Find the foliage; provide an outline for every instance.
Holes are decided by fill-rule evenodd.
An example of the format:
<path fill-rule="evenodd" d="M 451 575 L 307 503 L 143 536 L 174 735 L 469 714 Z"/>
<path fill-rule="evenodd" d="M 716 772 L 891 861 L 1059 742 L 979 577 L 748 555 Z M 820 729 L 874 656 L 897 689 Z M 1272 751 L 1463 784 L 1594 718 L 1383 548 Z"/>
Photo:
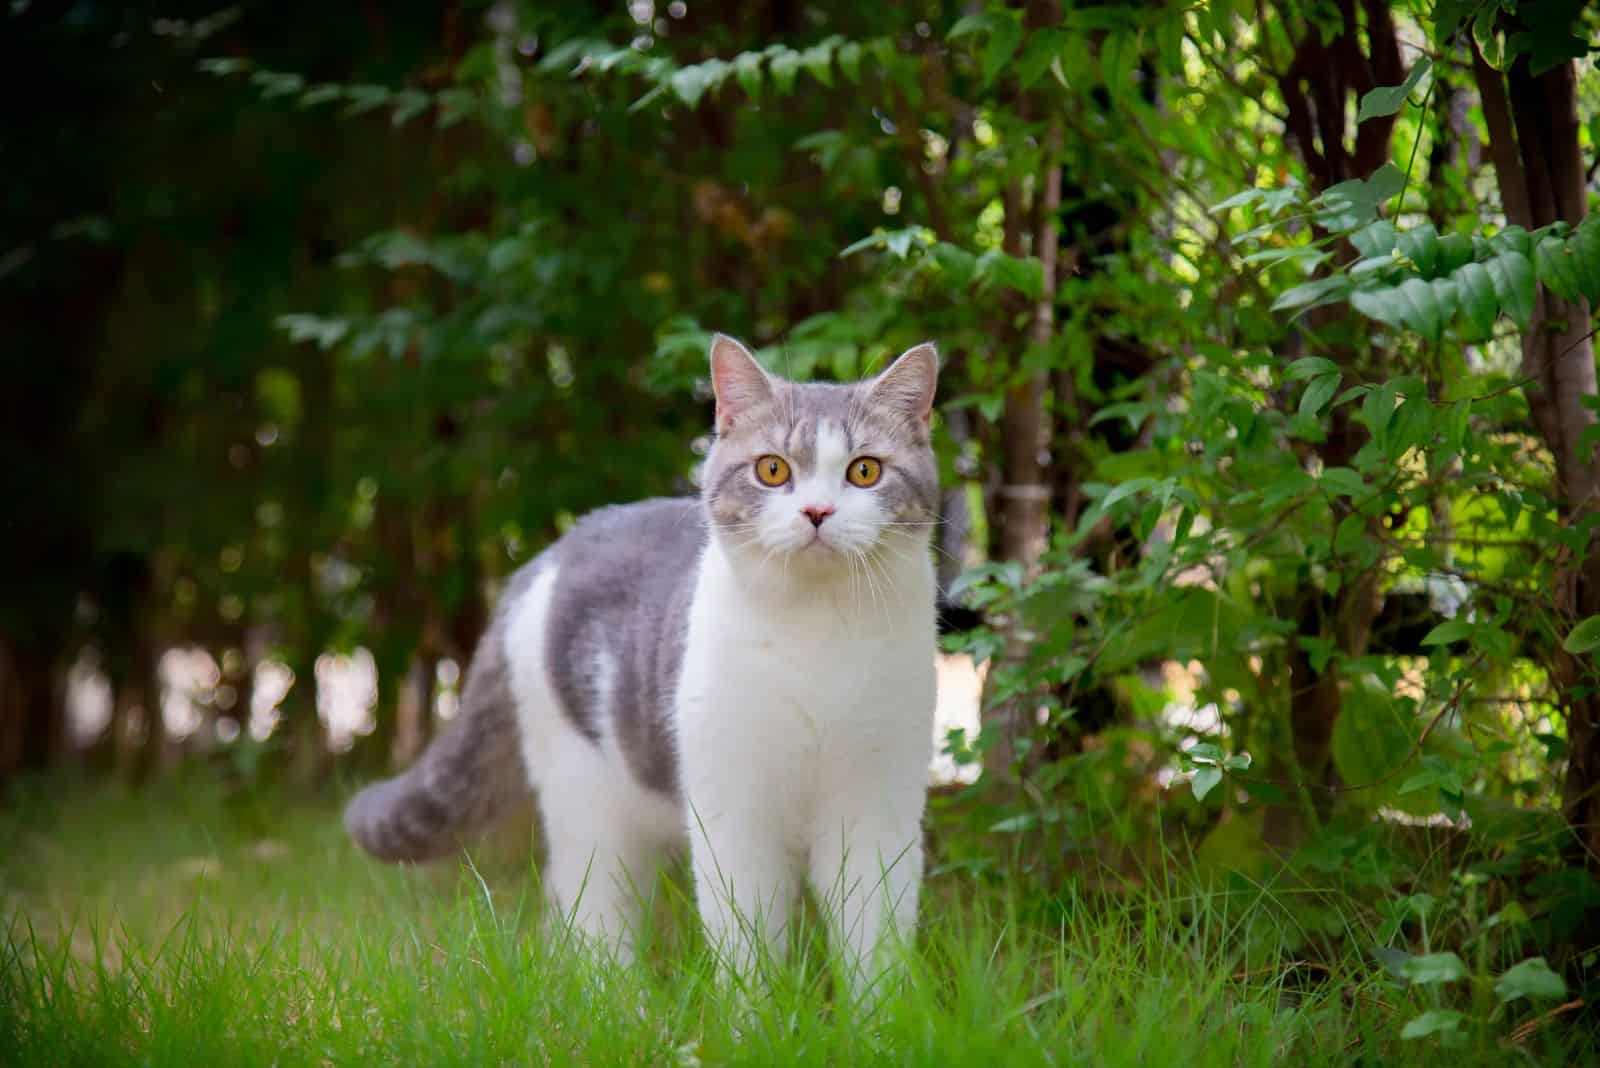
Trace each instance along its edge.
<path fill-rule="evenodd" d="M 1200 1065 L 1348 1063 L 1352 1047 L 1396 1065 L 1435 1063 L 1435 1052 L 1400 1037 L 1398 1018 L 1438 987 L 1406 982 L 1355 951 L 1317 968 L 1252 966 L 1234 932 L 1245 929 L 1266 943 L 1294 935 L 1262 898 L 1234 909 L 1221 894 L 1150 888 L 1127 896 L 1073 892 L 1042 901 L 995 886 L 973 895 L 950 874 L 930 880 L 928 922 L 901 984 L 882 993 L 871 1026 L 833 997 L 816 930 L 807 925 L 759 998 L 716 988 L 678 891 L 665 883 L 645 967 L 591 972 L 559 926 L 535 919 L 533 882 L 509 842 L 484 845 L 470 865 L 427 871 L 349 864 L 331 809 L 276 800 L 268 838 L 229 811 L 208 783 L 192 780 L 138 799 L 110 793 L 22 799 L 24 840 L 0 859 L 0 877 L 15 889 L 0 919 L 0 1042 L 20 1063 L 222 1062 L 243 1065 L 365 1061 L 442 1063 L 950 1063 L 1054 1064 L 1065 1058 L 1114 1065 L 1168 1061 Z M 1507 1029 L 1499 1019 L 1483 1027 L 1456 1013 L 1450 1025 L 1485 1041 L 1483 1063 L 1577 1063 L 1585 1054 L 1580 1035 L 1543 1026 L 1497 1048 Z M 1531 963 L 1498 979 L 1497 993 L 1549 1006 L 1557 977 Z M 108 844 L 96 829 L 103 819 L 116 819 L 124 832 Z M 1363 924 L 1358 903 L 1347 900 L 1348 923 Z"/>
<path fill-rule="evenodd" d="M 1596 880 L 1561 816 L 1570 770 L 1586 766 L 1575 711 L 1600 692 L 1600 614 L 1578 597 L 1600 512 L 1569 497 L 1522 346 L 1555 330 L 1544 309 L 1560 298 L 1577 318 L 1600 304 L 1600 224 L 1589 163 L 1587 214 L 1524 226 L 1511 220 L 1481 89 L 1574 71 L 1578 150 L 1592 162 L 1600 135 L 1593 5 L 1457 0 L 1424 5 L 1238 4 L 753 7 L 715 17 L 695 5 L 447 7 L 447 14 L 340 15 L 317 43 L 285 44 L 257 11 L 233 21 L 40 23 L 31 40 L 116 54 L 108 85 L 163 84 L 182 108 L 134 95 L 97 125 L 125 165 L 114 179 L 63 143 L 10 183 L 41 216 L 0 270 L 57 322 L 100 326 L 61 340 L 70 360 L 17 372 L 39 401 L 28 434 L 83 427 L 57 468 L 81 495 L 37 478 L 16 493 L 50 500 L 50 529 L 8 534 L 17 557 L 70 552 L 0 634 L 49 625 L 54 670 L 84 641 L 101 650 L 120 688 L 161 641 L 278 652 L 304 680 L 324 648 L 373 647 L 388 688 L 413 660 L 466 659 L 498 582 L 589 507 L 691 487 L 706 428 L 704 353 L 711 328 L 746 336 L 773 367 L 797 377 L 852 379 L 927 336 L 945 357 L 937 438 L 946 483 L 971 514 L 945 596 L 986 620 L 946 644 L 990 663 L 987 706 L 1025 712 L 1008 789 L 989 774 L 968 796 L 934 805 L 944 879 L 977 896 L 1024 876 L 1040 898 L 1175 851 L 1224 886 L 1197 1019 L 1233 996 L 1219 976 L 1302 958 L 1375 984 L 1405 1010 L 1381 1021 L 1384 1041 L 1419 1050 L 1530 1025 L 1564 996 L 1594 1000 Z M 1014 461 L 1044 454 L 1049 534 L 1036 560 L 1007 551 Z M 1006 975 L 1006 1030 L 1044 1010 L 1058 1037 L 1069 997 Z M 1151 988 L 1111 985 L 1072 1003 L 1136 1025 Z M 1298 1013 L 1253 988 L 1237 1011 L 1302 1033 Z M 321 737 L 306 686 L 275 739 Z M 1271 881 L 1265 935 L 1226 903 Z M 984 761 L 998 746 L 997 715 L 983 735 L 948 740 L 958 761 Z M 944 964 L 976 952 L 965 935 L 926 949 Z M 393 688 L 381 702 L 375 763 L 387 759 Z M 1184 921 L 1173 900 L 1112 915 Z M 1024 404 L 1037 404 L 1043 436 L 1012 434 Z M 1590 424 L 1569 451 L 1594 458 L 1600 431 Z M 1576 413 L 1600 411 L 1591 394 L 1562 398 Z M 644 995 L 682 1006 L 682 987 Z"/>

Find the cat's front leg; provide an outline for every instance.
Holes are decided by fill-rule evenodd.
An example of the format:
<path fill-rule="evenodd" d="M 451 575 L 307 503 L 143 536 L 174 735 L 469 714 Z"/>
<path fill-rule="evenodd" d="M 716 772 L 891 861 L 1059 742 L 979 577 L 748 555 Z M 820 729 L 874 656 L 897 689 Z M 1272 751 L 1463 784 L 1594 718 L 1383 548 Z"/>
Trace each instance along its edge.
<path fill-rule="evenodd" d="M 709 947 L 718 955 L 720 968 L 743 984 L 751 981 L 764 964 L 782 962 L 787 930 L 799 887 L 794 861 L 775 834 L 776 818 L 764 818 L 748 808 L 698 816 L 693 805 L 690 816 L 691 858 L 694 871 L 696 901 Z"/>
<path fill-rule="evenodd" d="M 827 918 L 832 943 L 840 957 L 844 977 L 854 995 L 874 1002 L 895 973 L 915 931 L 923 860 L 920 797 L 851 812 L 836 810 L 832 822 L 823 824 L 813 840 L 808 875 Z"/>

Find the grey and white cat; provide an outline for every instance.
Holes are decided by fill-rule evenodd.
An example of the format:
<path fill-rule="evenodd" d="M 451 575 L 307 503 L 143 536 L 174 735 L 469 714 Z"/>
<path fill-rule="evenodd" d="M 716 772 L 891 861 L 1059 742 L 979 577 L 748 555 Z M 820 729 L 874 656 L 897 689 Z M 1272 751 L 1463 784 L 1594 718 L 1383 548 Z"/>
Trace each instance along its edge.
<path fill-rule="evenodd" d="M 548 853 L 542 876 L 554 906 L 626 956 L 641 889 L 650 886 L 658 862 L 688 843 L 703 926 L 732 968 L 746 970 L 762 947 L 781 955 L 785 922 L 807 881 L 824 904 L 838 946 L 862 976 L 892 932 L 908 934 L 914 925 L 922 864 L 921 832 L 935 699 L 935 580 L 929 545 L 938 507 L 937 470 L 928 435 L 938 362 L 931 344 L 911 348 L 878 377 L 850 385 L 789 383 L 768 374 L 739 342 L 719 335 L 710 350 L 717 433 L 705 465 L 701 499 L 657 499 L 595 511 L 513 576 L 467 676 L 459 718 L 405 774 L 361 791 L 346 811 L 346 825 L 358 844 L 384 860 L 421 860 L 452 851 L 457 833 L 485 823 L 532 790 L 538 796 Z"/>

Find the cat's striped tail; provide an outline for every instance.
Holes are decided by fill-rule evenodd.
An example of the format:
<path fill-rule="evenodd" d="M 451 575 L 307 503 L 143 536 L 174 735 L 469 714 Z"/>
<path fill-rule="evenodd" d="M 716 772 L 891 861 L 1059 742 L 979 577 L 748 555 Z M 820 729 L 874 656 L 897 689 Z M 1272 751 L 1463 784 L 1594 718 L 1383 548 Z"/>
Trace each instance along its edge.
<path fill-rule="evenodd" d="M 463 686 L 460 712 L 410 769 L 394 778 L 361 789 L 345 808 L 344 821 L 348 833 L 366 852 L 386 861 L 423 861 L 448 855 L 459 848 L 462 835 L 483 827 L 531 794 L 520 754 L 518 729 L 505 656 L 502 625 L 498 615 L 478 646 Z"/>

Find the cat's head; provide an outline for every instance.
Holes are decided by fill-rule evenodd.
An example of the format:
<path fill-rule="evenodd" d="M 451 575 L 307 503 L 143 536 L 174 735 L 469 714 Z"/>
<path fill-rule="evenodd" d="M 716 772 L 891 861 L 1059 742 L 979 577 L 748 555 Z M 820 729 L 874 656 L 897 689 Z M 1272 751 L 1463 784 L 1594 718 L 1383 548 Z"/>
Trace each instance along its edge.
<path fill-rule="evenodd" d="M 843 569 L 867 553 L 909 554 L 923 551 L 938 514 L 938 478 L 929 425 L 938 369 L 937 355 L 931 343 L 912 347 L 877 377 L 851 384 L 800 384 L 769 375 L 739 342 L 718 334 L 711 347 L 711 376 L 716 398 L 716 436 L 705 466 L 703 494 L 713 528 L 727 551 L 790 566 Z"/>

